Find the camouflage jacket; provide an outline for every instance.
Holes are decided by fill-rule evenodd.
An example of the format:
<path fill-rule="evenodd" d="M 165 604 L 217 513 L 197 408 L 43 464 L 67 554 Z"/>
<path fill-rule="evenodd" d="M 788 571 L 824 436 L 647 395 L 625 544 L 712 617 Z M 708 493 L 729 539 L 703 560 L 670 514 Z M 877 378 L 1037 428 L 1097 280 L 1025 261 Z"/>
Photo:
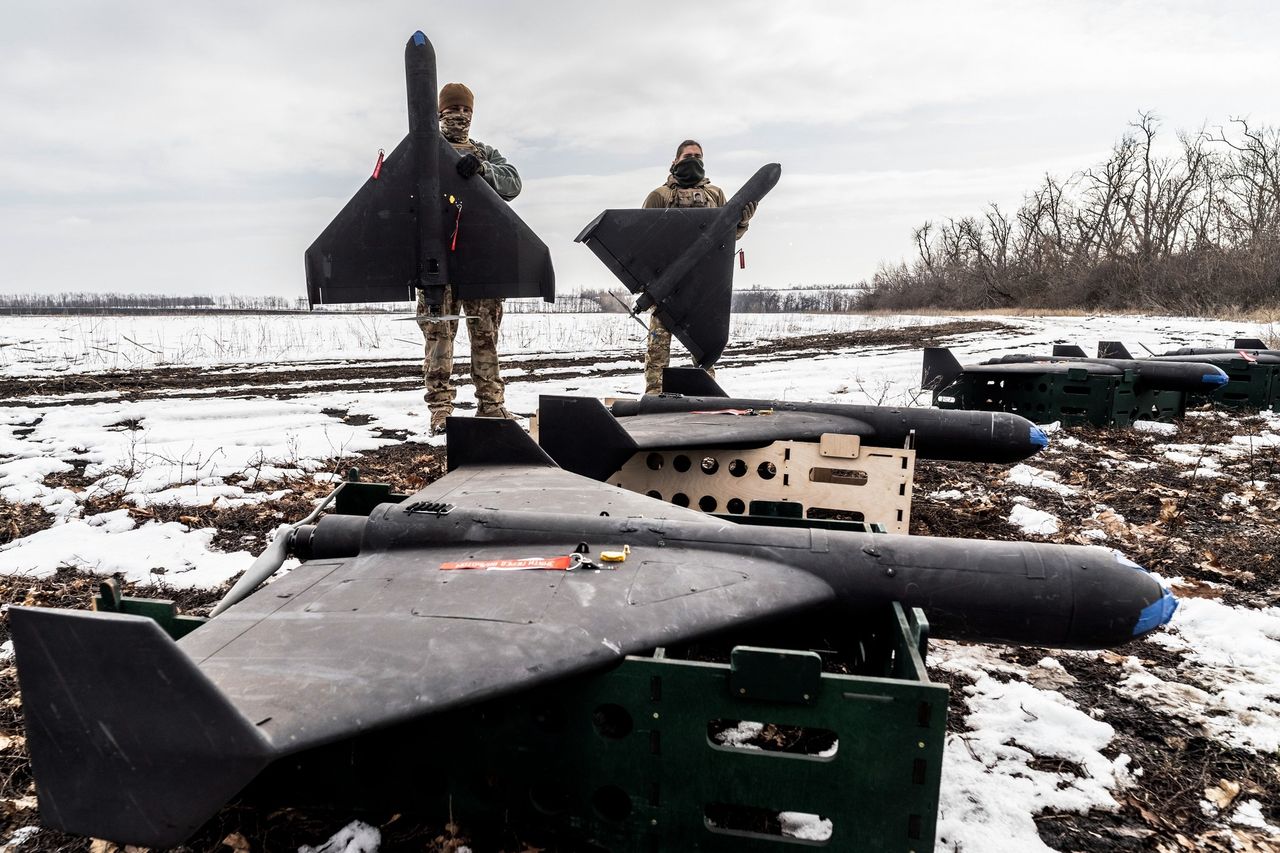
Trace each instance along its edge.
<path fill-rule="evenodd" d="M 649 193 L 642 206 L 646 209 L 663 208 L 714 208 L 723 207 L 727 202 L 724 190 L 710 183 L 709 179 L 705 177 L 694 186 L 688 188 L 680 187 L 673 175 L 661 186 Z M 740 223 L 736 231 L 735 238 L 740 238 L 747 229 L 748 225 Z"/>
<path fill-rule="evenodd" d="M 515 167 L 509 163 L 496 148 L 473 139 L 468 139 L 467 143 L 451 143 L 460 154 L 474 153 L 483 163 L 479 174 L 505 201 L 510 201 L 518 196 L 522 188 L 522 181 Z"/>

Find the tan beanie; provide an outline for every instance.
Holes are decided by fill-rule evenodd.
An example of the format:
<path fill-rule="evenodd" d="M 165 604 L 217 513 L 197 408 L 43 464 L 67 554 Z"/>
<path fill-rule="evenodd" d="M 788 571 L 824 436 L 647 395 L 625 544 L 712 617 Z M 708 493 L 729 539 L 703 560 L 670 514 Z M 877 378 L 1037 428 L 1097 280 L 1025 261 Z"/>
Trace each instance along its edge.
<path fill-rule="evenodd" d="M 474 111 L 474 96 L 472 92 L 466 85 L 459 83 L 447 83 L 442 87 L 439 97 L 439 111 L 443 111 L 450 107 L 463 106 Z"/>

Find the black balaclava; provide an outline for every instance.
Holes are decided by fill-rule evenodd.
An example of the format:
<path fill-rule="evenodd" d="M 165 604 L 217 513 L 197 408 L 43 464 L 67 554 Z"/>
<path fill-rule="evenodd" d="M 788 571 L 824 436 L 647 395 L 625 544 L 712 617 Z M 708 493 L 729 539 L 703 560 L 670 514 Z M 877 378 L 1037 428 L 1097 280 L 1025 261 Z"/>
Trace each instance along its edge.
<path fill-rule="evenodd" d="M 696 186 L 705 176 L 705 167 L 701 158 L 690 157 L 678 161 L 672 165 L 670 170 L 679 185 L 686 188 Z"/>

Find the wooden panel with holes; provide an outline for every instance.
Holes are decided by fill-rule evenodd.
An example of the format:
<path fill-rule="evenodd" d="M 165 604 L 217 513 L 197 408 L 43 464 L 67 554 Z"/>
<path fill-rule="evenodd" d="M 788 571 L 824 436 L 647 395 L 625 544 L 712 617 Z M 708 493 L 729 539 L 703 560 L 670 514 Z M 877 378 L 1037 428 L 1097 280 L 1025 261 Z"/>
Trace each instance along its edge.
<path fill-rule="evenodd" d="M 795 518 L 835 518 L 882 524 L 889 533 L 908 533 L 915 454 L 914 450 L 861 446 L 856 436 L 823 435 L 818 442 L 779 441 L 762 448 L 729 450 L 712 448 L 638 452 L 607 482 L 678 505 L 715 513 L 785 516 Z"/>

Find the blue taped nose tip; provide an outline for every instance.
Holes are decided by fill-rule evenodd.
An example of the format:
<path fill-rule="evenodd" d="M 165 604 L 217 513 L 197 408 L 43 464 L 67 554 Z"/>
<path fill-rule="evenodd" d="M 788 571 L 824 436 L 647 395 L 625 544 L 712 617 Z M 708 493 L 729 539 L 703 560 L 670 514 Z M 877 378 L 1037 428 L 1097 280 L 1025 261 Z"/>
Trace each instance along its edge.
<path fill-rule="evenodd" d="M 1029 440 L 1032 445 L 1041 448 L 1047 447 L 1049 443 L 1048 435 L 1038 427 L 1032 426 L 1029 431 Z"/>
<path fill-rule="evenodd" d="M 1172 618 L 1178 607 L 1178 601 L 1168 589 L 1163 589 L 1162 597 L 1142 610 L 1133 630 L 1133 636 L 1140 636 L 1168 623 Z"/>
<path fill-rule="evenodd" d="M 415 45 L 420 46 L 424 45 L 426 41 L 425 35 L 421 30 L 414 32 L 412 39 Z"/>
<path fill-rule="evenodd" d="M 1213 374 L 1207 374 L 1203 375 L 1202 380 L 1205 384 L 1213 386 L 1220 386 L 1227 383 L 1229 381 L 1229 377 L 1224 373 L 1215 373 Z"/>

